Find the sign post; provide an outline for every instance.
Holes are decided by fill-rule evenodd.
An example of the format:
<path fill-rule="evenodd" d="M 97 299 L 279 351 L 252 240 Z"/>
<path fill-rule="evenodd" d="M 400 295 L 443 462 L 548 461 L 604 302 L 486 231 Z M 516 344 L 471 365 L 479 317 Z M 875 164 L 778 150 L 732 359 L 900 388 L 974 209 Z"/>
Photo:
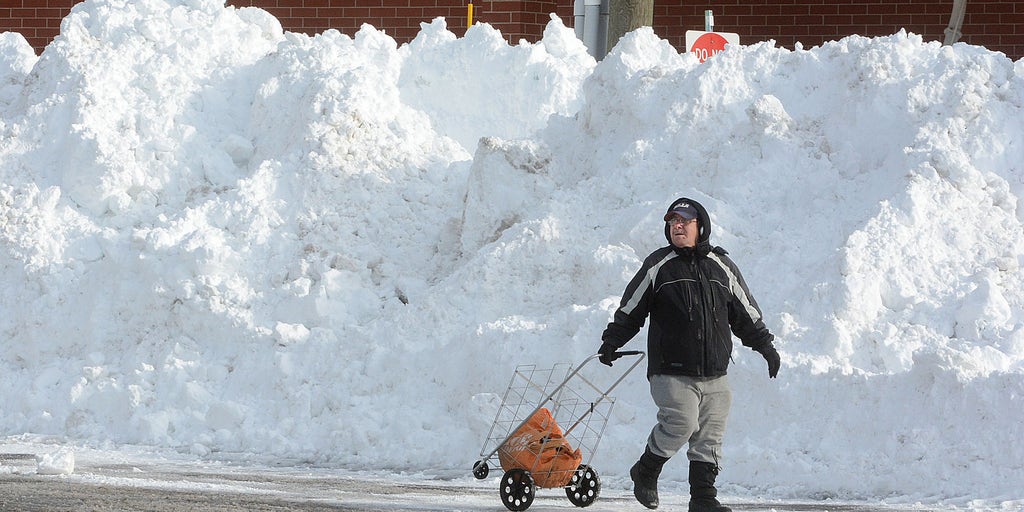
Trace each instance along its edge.
<path fill-rule="evenodd" d="M 727 44 L 739 45 L 739 36 L 735 33 L 723 33 L 708 31 L 704 32 L 690 30 L 685 33 L 687 51 L 696 55 L 700 63 L 703 62 L 708 58 L 718 53 L 724 49 Z"/>

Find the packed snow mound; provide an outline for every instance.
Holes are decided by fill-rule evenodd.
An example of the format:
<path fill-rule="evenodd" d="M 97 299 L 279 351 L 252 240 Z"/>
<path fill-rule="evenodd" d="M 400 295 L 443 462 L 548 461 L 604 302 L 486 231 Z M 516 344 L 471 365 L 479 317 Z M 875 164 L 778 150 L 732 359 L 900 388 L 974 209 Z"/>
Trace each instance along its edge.
<path fill-rule="evenodd" d="M 661 214 L 674 198 L 685 195 L 700 200 L 713 216 L 713 242 L 729 250 L 766 315 L 784 362 L 778 380 L 769 381 L 761 356 L 739 346 L 730 376 L 735 395 L 720 482 L 727 493 L 787 496 L 1021 499 L 1024 449 L 1015 437 L 1024 400 L 1024 215 L 1018 202 L 1024 191 L 1024 66 L 978 46 L 943 46 L 906 33 L 870 39 L 854 36 L 807 50 L 788 51 L 767 42 L 727 49 L 702 65 L 644 28 L 629 34 L 598 64 L 559 19 L 553 18 L 539 43 L 510 46 L 486 23 L 458 38 L 436 19 L 406 46 L 368 25 L 351 37 L 332 30 L 314 37 L 285 32 L 269 13 L 210 0 L 88 0 L 75 6 L 56 40 L 36 59 L 22 37 L 0 36 L 0 331 L 1 433 L 46 433 L 82 443 L 139 443 L 212 455 L 229 452 L 366 468 L 433 471 L 472 465 L 513 367 L 523 363 L 577 362 L 594 352 L 623 288 L 647 254 L 664 243 Z M 655 417 L 641 371 L 620 386 L 615 411 L 594 462 L 615 486 L 640 451 Z M 667 487 L 686 479 L 674 461 L 664 473 Z M 644 348 L 643 332 L 628 347 Z"/>
<path fill-rule="evenodd" d="M 32 48 L 20 33 L 12 32 L 0 33 L 0 113 L 4 110 L 19 97 L 24 86 L 24 81 L 37 59 Z"/>
<path fill-rule="evenodd" d="M 73 451 L 67 448 L 62 448 L 52 452 L 36 455 L 37 469 L 37 474 L 42 475 L 69 475 L 74 473 L 75 461 L 75 455 Z"/>

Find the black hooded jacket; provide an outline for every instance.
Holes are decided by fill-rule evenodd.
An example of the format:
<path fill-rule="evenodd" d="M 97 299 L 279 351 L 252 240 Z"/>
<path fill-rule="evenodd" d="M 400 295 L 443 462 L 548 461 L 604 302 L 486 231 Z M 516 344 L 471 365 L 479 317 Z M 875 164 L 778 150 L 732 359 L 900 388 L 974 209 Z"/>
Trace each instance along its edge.
<path fill-rule="evenodd" d="M 672 202 L 673 206 L 683 201 L 689 202 L 698 212 L 699 237 L 695 248 L 678 248 L 671 244 L 669 226 L 666 222 L 665 234 L 670 244 L 655 251 L 645 259 L 642 266 L 626 287 L 619 307 L 602 335 L 602 342 L 615 348 L 622 347 L 640 331 L 649 315 L 651 320 L 648 332 L 648 377 L 657 374 L 674 374 L 698 377 L 713 377 L 726 375 L 732 351 L 732 332 L 744 345 L 757 350 L 771 344 L 774 337 L 765 326 L 760 310 L 750 293 L 738 269 L 722 248 L 710 246 L 711 225 L 709 216 L 703 206 L 687 197 Z"/>

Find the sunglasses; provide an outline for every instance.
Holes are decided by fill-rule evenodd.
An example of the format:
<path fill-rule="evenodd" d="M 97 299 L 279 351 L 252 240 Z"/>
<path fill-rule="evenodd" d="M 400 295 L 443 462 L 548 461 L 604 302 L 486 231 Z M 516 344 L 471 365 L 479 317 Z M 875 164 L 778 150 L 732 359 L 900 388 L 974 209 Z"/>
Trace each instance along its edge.
<path fill-rule="evenodd" d="M 674 226 L 678 224 L 682 224 L 683 226 L 687 226 L 695 222 L 696 222 L 696 218 L 690 219 L 684 219 L 679 216 L 675 216 L 667 221 L 670 226 Z"/>

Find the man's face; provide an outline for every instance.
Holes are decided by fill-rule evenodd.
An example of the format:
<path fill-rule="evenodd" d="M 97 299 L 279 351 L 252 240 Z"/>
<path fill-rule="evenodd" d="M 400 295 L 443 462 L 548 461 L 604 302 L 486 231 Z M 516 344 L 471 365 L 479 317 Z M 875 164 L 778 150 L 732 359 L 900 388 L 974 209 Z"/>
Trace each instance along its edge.
<path fill-rule="evenodd" d="M 680 248 L 689 247 L 693 247 L 697 244 L 698 231 L 698 227 L 696 219 L 690 219 L 688 220 L 677 214 L 670 217 L 668 221 L 670 229 L 670 237 L 673 245 Z"/>

